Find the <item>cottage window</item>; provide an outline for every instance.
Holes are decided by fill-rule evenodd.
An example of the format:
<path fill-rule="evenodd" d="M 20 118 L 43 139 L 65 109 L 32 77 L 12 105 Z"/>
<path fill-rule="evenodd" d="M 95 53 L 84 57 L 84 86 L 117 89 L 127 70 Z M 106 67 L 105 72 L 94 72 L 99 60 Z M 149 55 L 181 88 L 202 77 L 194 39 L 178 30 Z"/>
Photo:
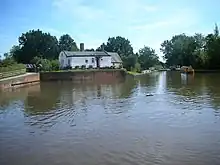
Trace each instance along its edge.
<path fill-rule="evenodd" d="M 88 63 L 88 60 L 86 58 L 85 63 Z"/>
<path fill-rule="evenodd" d="M 92 63 L 94 63 L 94 58 L 92 58 Z"/>

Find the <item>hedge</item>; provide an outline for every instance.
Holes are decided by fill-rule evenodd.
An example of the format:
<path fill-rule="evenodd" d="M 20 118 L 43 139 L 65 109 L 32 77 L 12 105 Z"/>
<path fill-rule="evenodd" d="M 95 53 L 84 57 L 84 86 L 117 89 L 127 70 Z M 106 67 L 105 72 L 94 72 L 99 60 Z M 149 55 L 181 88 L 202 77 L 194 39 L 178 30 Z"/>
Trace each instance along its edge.
<path fill-rule="evenodd" d="M 6 67 L 0 67 L 0 79 L 1 79 L 14 76 L 20 75 L 26 73 L 26 70 L 25 65 L 21 64 L 13 64 L 15 65 L 11 65 Z"/>
<path fill-rule="evenodd" d="M 17 70 L 24 69 L 26 68 L 24 64 L 15 64 L 5 67 L 0 67 L 0 73 L 4 72 L 8 72 Z"/>

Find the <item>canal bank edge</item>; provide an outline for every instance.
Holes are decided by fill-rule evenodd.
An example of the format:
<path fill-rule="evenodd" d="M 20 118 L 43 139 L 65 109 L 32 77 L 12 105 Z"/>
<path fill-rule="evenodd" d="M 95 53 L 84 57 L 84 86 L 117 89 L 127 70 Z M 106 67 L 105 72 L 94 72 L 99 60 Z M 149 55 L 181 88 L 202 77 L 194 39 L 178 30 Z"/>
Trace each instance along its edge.
<path fill-rule="evenodd" d="M 39 73 L 27 73 L 25 74 L 16 76 L 2 79 L 0 79 L 0 91 L 5 89 L 21 87 L 28 85 L 31 85 L 36 84 L 40 82 L 40 78 Z"/>
<path fill-rule="evenodd" d="M 108 83 L 117 82 L 123 80 L 125 80 L 124 79 L 126 75 L 126 71 L 123 69 L 106 69 L 102 70 L 79 70 L 71 71 L 53 72 L 41 72 L 40 75 L 40 81 L 71 81 L 74 83 L 85 83 L 83 82 L 90 83 Z"/>
<path fill-rule="evenodd" d="M 34 84 L 45 81 L 71 81 L 74 83 L 106 83 L 119 82 L 124 80 L 126 76 L 127 75 L 125 70 L 123 69 L 109 69 L 107 70 L 82 70 L 70 71 L 50 72 L 30 73 L 28 73 L 21 75 L 3 79 L 0 80 L 0 90 L 2 90 L 10 88 L 15 88 L 24 86 Z"/>

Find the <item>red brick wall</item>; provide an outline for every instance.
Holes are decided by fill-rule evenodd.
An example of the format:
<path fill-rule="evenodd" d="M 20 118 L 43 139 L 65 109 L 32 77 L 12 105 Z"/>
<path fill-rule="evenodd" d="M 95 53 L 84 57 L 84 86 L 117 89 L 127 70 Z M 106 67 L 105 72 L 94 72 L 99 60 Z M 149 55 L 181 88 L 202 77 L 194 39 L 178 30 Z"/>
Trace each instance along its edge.
<path fill-rule="evenodd" d="M 40 73 L 40 80 L 43 81 L 58 81 L 67 80 L 72 81 L 75 83 L 85 83 L 83 82 L 90 83 L 107 83 L 116 82 L 124 80 L 125 76 L 126 75 L 124 70 L 119 70 L 105 71 L 99 70 L 101 71 L 86 71 L 60 72 L 46 72 Z"/>
<path fill-rule="evenodd" d="M 40 78 L 38 73 L 34 73 L 32 74 L 27 74 L 18 76 L 5 79 L 1 80 L 0 81 L 0 90 L 6 89 L 9 88 L 14 88 L 23 86 L 32 84 L 39 83 Z"/>

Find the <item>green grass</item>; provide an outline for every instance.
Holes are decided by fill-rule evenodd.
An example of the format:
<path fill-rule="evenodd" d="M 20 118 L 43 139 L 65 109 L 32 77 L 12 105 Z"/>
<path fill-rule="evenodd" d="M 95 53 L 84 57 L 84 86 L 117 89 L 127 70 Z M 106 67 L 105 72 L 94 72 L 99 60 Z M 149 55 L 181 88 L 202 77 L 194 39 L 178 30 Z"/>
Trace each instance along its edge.
<path fill-rule="evenodd" d="M 127 71 L 128 74 L 134 75 L 138 75 L 141 74 L 135 71 Z"/>
<path fill-rule="evenodd" d="M 133 71 L 126 71 L 130 74 L 137 74 L 137 72 Z"/>
<path fill-rule="evenodd" d="M 17 69 L 19 70 L 15 70 L 6 72 L 0 72 L 0 79 L 2 79 L 15 76 L 21 75 L 26 73 L 26 69 Z"/>
<path fill-rule="evenodd" d="M 11 64 L 7 66 L 1 66 L 0 69 L 0 79 L 2 79 L 15 76 L 20 75 L 26 73 L 26 70 L 25 65 L 21 64 L 14 63 L 12 64 Z"/>
<path fill-rule="evenodd" d="M 15 64 L 7 66 L 3 67 L 0 67 L 0 73 L 9 72 L 18 70 L 25 69 L 25 65 L 23 64 Z"/>

